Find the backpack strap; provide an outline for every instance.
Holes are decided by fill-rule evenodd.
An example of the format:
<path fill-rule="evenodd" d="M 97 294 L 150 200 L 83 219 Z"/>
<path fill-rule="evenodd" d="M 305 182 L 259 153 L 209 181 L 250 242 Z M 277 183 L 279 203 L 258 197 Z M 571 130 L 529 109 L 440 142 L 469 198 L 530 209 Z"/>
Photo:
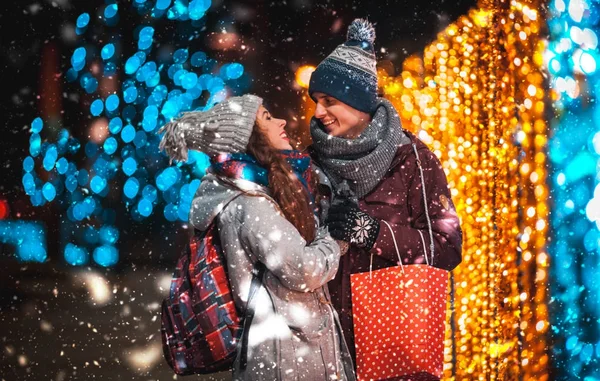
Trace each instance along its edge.
<path fill-rule="evenodd" d="M 260 287 L 266 267 L 258 261 L 255 265 L 255 269 L 253 272 L 253 276 L 250 288 L 247 306 L 246 308 L 242 331 L 240 357 L 240 370 L 243 371 L 247 368 L 248 356 L 247 354 L 248 350 L 248 344 L 249 330 L 254 317 L 256 300 L 255 295 Z"/>
<path fill-rule="evenodd" d="M 249 331 L 255 312 L 255 296 L 262 283 L 262 281 L 266 268 L 262 263 L 257 261 L 254 265 L 253 274 L 246 309 L 244 315 L 242 330 L 242 336 L 239 345 L 241 345 L 240 354 L 240 370 L 244 371 L 247 367 L 248 354 L 248 343 Z M 225 204 L 215 219 L 223 212 L 228 205 L 244 193 L 242 192 L 234 197 Z M 266 197 L 273 201 L 277 207 L 277 203 L 269 197 Z"/>

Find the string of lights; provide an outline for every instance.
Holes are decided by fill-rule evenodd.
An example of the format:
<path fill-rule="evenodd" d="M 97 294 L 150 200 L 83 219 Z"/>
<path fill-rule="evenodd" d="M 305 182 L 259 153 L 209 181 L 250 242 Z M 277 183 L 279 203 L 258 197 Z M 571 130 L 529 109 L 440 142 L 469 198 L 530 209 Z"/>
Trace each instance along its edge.
<path fill-rule="evenodd" d="M 596 99 L 600 88 L 597 69 L 600 3 L 590 0 L 480 0 L 478 7 L 451 24 L 421 54 L 407 58 L 397 78 L 379 70 L 379 84 L 385 96 L 397 107 L 404 127 L 418 135 L 442 161 L 464 234 L 463 263 L 452 273 L 446 337 L 444 380 L 500 380 L 599 379 L 600 337 L 600 282 L 596 279 L 600 271 L 600 110 Z M 56 133 L 56 142 L 43 138 L 46 122 L 37 117 L 31 124 L 29 154 L 23 161 L 23 187 L 35 207 L 54 202 L 65 206 L 64 217 L 80 229 L 63 248 L 66 261 L 74 265 L 87 264 L 92 250 L 95 263 L 112 267 L 118 260 L 119 231 L 108 198 L 117 197 L 135 221 L 143 221 L 160 208 L 167 221 L 186 221 L 191 200 L 207 158 L 194 152 L 189 162 L 168 166 L 158 151 L 158 127 L 182 111 L 211 106 L 226 96 L 225 88 L 245 76 L 243 65 L 232 63 L 222 65 L 218 75 L 212 72 L 217 62 L 199 51 L 192 52 L 183 41 L 166 60 L 153 59 L 154 29 L 148 24 L 136 29 L 136 52 L 125 58 L 118 38 L 110 38 L 91 48 L 97 41 L 84 41 L 91 19 L 86 12 L 77 18 L 77 34 L 83 42 L 73 52 L 65 78 L 85 91 L 83 103 L 91 117 L 89 142 L 80 143 L 66 127 Z M 133 5 L 135 12 L 156 19 L 191 21 L 199 29 L 210 1 L 196 0 L 191 3 L 137 0 Z M 18 253 L 23 260 L 46 261 L 45 232 L 37 225 L 2 222 L 0 229 L 1 242 L 12 244 L 26 238 Z M 114 28 L 120 12 L 117 2 L 108 1 L 96 21 Z M 301 66 L 295 79 L 300 87 L 306 87 L 313 67 Z M 302 99 L 302 121 L 308 122 L 315 107 L 306 94 Z M 123 74 L 122 89 L 106 92 L 118 74 Z M 202 92 L 208 92 L 208 103 L 199 106 Z"/>
<path fill-rule="evenodd" d="M 417 57 L 408 60 L 400 78 L 388 78 L 382 72 L 384 92 L 401 111 L 405 128 L 415 131 L 434 151 L 443 162 L 464 232 L 463 263 L 454 273 L 454 310 L 449 315 L 453 319 L 447 332 L 446 379 L 547 379 L 548 358 L 545 352 L 543 335 L 548 327 L 545 267 L 548 263 L 545 245 L 548 212 L 545 161 L 547 125 L 544 121 L 544 97 L 541 53 L 544 46 L 539 44 L 541 18 L 534 3 L 492 1 L 480 3 L 480 7 L 447 28 L 423 53 L 422 68 Z"/>
<path fill-rule="evenodd" d="M 594 1 L 580 0 L 550 1 L 548 23 L 550 38 L 544 60 L 550 74 L 555 117 L 553 121 L 548 153 L 551 171 L 551 193 L 553 200 L 550 236 L 552 240 L 550 251 L 552 259 L 550 268 L 552 297 L 550 305 L 551 334 L 553 339 L 551 352 L 557 379 L 576 379 L 595 380 L 600 379 L 600 333 L 598 321 L 600 315 L 599 284 L 600 263 L 598 259 L 600 244 L 600 108 L 597 103 L 600 86 L 597 68 L 600 58 L 598 54 L 598 32 L 600 24 L 600 4 Z"/>
<path fill-rule="evenodd" d="M 164 155 L 159 152 L 159 128 L 167 121 L 185 111 L 210 108 L 228 95 L 227 86 L 238 91 L 245 90 L 238 82 L 245 75 L 243 65 L 235 62 L 220 65 L 201 51 L 194 51 L 188 47 L 204 24 L 203 18 L 212 3 L 208 0 L 195 0 L 191 2 L 136 0 L 128 11 L 148 17 L 135 31 L 136 44 L 131 55 L 125 56 L 127 49 L 115 28 L 121 10 L 117 2 L 110 0 L 98 10 L 101 17 L 93 18 L 87 13 L 80 14 L 76 21 L 76 33 L 79 37 L 78 46 L 73 52 L 65 77 L 68 82 L 81 86 L 84 110 L 91 118 L 89 140 L 80 142 L 68 128 L 60 129 L 54 142 L 51 133 L 44 137 L 46 121 L 39 117 L 31 123 L 29 153 L 23 162 L 23 187 L 35 207 L 52 202 L 65 207 L 61 212 L 62 224 L 72 224 L 72 232 L 67 231 L 64 248 L 64 258 L 70 265 L 83 265 L 90 262 L 90 250 L 95 264 L 109 268 L 119 261 L 117 212 L 113 206 L 123 207 L 134 221 L 142 222 L 158 211 L 170 222 L 187 222 L 193 196 L 208 165 L 208 158 L 203 153 L 191 152 L 188 162 L 168 165 Z M 185 33 L 164 44 L 152 24 L 157 19 L 167 19 L 174 23 L 185 22 L 191 25 Z M 106 38 L 98 38 L 98 34 L 88 32 L 94 28 L 108 30 Z"/>
<path fill-rule="evenodd" d="M 396 106 L 405 128 L 416 133 L 439 157 L 445 170 L 464 234 L 463 263 L 452 273 L 453 300 L 449 303 L 444 380 L 547 380 L 549 359 L 546 351 L 548 323 L 547 269 L 549 262 L 546 246 L 548 223 L 548 196 L 546 158 L 548 127 L 544 117 L 547 93 L 544 89 L 542 21 L 539 2 L 480 1 L 479 7 L 446 28 L 421 56 L 413 56 L 404 61 L 402 73 L 396 78 L 379 71 L 379 84 L 385 96 Z M 310 100 L 304 97 L 303 107 L 307 120 L 311 110 Z"/>

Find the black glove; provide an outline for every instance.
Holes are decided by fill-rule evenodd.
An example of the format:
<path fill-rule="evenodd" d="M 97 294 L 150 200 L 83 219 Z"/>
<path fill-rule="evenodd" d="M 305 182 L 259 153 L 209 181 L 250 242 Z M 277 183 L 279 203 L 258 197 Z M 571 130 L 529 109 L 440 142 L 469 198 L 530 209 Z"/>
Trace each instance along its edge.
<path fill-rule="evenodd" d="M 380 227 L 380 223 L 368 214 L 360 210 L 358 205 L 354 202 L 347 199 L 340 202 L 334 202 L 330 208 L 325 223 L 329 230 L 331 236 L 335 239 L 345 241 L 367 250 L 371 249 L 375 243 L 379 233 Z"/>

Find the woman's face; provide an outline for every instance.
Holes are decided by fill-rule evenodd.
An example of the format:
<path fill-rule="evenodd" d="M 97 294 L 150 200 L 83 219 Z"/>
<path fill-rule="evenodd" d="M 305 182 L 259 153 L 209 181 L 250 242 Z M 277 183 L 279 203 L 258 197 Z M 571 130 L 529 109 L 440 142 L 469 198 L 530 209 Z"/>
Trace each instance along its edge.
<path fill-rule="evenodd" d="M 284 128 L 287 122 L 285 120 L 272 117 L 268 110 L 261 105 L 258 110 L 256 120 L 259 127 L 265 134 L 274 149 L 281 150 L 293 150 Z"/>
<path fill-rule="evenodd" d="M 313 96 L 316 101 L 315 117 L 320 120 L 328 134 L 332 136 L 350 139 L 357 138 L 366 128 L 370 121 L 370 114 L 357 110 L 346 104 L 328 95 L 316 91 Z"/>

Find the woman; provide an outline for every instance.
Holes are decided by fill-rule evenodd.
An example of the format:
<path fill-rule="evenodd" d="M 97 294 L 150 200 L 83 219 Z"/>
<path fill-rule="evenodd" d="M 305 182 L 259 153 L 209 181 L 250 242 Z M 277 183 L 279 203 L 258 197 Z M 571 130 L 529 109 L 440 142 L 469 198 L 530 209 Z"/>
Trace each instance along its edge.
<path fill-rule="evenodd" d="M 333 196 L 345 193 L 345 197 L 334 197 L 331 207 L 322 211 L 327 215 L 326 223 L 333 237 L 351 244 L 348 254 L 342 258 L 338 274 L 329 286 L 334 305 L 339 313 L 345 337 L 354 358 L 355 356 L 350 275 L 397 265 L 399 254 L 406 264 L 425 263 L 425 255 L 432 259 L 434 266 L 448 270 L 454 269 L 461 261 L 462 233 L 452 201 L 445 174 L 436 156 L 415 136 L 402 128 L 398 113 L 390 102 L 377 96 L 377 82 L 376 59 L 374 48 L 375 30 L 367 20 L 357 19 L 350 25 L 346 42 L 340 45 L 318 65 L 310 80 L 309 93 L 317 105 L 310 126 L 312 139 L 311 156 L 328 178 L 327 184 Z"/>
<path fill-rule="evenodd" d="M 241 356 L 239 351 L 232 372 L 235 380 L 354 380 L 352 364 L 339 330 L 337 316 L 331 305 L 326 284 L 336 275 L 340 256 L 339 246 L 323 228 L 318 228 L 313 208 L 311 186 L 313 180 L 309 157 L 293 150 L 284 129 L 286 121 L 273 117 L 262 105 L 262 99 L 251 94 L 228 99 L 205 112 L 190 112 L 166 126 L 161 145 L 173 159 L 186 160 L 188 149 L 196 149 L 211 156 L 211 168 L 203 179 L 193 201 L 189 220 L 195 229 L 206 230 L 215 217 L 227 265 L 230 285 L 238 311 L 245 310 L 254 269 L 262 265 L 265 269 L 261 285 L 253 300 L 255 315 L 249 328 L 247 366 L 240 367 Z"/>

